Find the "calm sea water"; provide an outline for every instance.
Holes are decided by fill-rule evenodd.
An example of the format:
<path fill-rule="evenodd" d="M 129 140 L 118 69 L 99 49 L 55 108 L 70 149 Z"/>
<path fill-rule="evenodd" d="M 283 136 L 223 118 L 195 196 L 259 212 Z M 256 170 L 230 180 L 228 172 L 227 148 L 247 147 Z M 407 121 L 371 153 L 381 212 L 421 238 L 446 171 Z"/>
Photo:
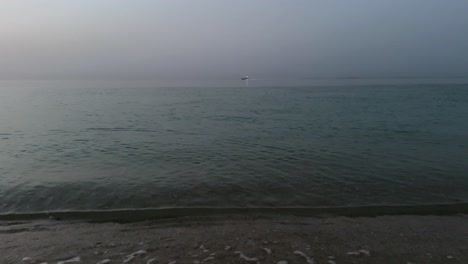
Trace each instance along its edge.
<path fill-rule="evenodd" d="M 109 85 L 56 82 L 10 82 L 0 82 L 0 212 L 167 207 L 256 207 L 339 206 L 450 203 L 468 200 L 468 84 L 414 83 L 330 85 L 325 81 L 317 85 L 289 86 L 285 85 L 240 87 L 203 86 L 195 87 L 166 87 L 120 83 Z"/>

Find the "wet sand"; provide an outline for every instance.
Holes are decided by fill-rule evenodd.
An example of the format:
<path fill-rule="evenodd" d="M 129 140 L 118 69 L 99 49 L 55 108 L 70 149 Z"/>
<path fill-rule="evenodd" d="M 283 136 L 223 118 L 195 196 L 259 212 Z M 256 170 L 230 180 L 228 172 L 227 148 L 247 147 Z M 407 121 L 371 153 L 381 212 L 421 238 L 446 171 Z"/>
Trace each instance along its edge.
<path fill-rule="evenodd" d="M 468 215 L 438 216 L 414 216 L 410 215 L 369 217 L 314 217 L 225 215 L 221 216 L 179 218 L 131 223 L 95 223 L 75 221 L 38 220 L 20 221 L 0 221 L 0 263 L 59 263 L 63 264 L 76 263 L 146 263 L 150 264 L 163 263 L 281 263 L 324 263 L 328 264 L 355 263 L 468 263 Z"/>

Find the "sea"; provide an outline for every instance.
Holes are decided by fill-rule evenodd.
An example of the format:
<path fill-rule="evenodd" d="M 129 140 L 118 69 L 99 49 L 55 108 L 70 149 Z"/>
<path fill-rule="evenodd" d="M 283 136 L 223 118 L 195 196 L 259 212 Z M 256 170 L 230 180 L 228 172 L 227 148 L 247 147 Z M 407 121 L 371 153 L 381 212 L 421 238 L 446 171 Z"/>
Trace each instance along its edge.
<path fill-rule="evenodd" d="M 154 80 L 54 80 L 0 80 L 0 214 L 28 212 L 168 208 L 298 208 L 446 204 L 468 202 L 468 79 L 394 79 L 250 80 L 247 88 L 241 80 L 230 80 L 165 82 Z"/>

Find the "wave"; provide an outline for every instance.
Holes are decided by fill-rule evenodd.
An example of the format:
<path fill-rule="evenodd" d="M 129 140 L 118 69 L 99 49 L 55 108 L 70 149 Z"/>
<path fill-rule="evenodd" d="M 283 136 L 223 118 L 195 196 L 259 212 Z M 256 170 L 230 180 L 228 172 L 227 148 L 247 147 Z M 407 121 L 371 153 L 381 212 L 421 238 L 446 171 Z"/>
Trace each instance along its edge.
<path fill-rule="evenodd" d="M 208 207 L 182 207 L 160 208 L 125 209 L 107 210 L 60 211 L 20 213 L 16 213 L 0 214 L 0 221 L 42 220 L 46 219 L 61 220 L 80 220 L 94 222 L 118 222 L 123 223 L 184 217 L 222 216 L 235 215 L 268 216 L 283 216 L 328 217 L 338 216 L 357 217 L 373 217 L 387 215 L 445 215 L 468 214 L 468 203 L 452 203 L 450 204 L 397 205 L 371 206 L 345 207 L 282 207 L 278 208 L 272 207 L 228 208 Z"/>

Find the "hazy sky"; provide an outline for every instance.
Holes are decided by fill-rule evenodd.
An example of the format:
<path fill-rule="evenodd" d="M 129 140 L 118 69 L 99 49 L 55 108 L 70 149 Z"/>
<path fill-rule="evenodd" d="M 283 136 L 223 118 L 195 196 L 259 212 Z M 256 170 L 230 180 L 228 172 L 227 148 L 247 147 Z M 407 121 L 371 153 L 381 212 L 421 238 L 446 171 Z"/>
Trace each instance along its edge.
<path fill-rule="evenodd" d="M 396 77 L 400 76 L 439 77 L 468 76 L 468 0 L 293 0 L 119 0 L 2 0 L 0 4 L 0 78 L 126 78 L 211 79 L 235 78 L 245 74 L 262 78 L 360 77 Z"/>

